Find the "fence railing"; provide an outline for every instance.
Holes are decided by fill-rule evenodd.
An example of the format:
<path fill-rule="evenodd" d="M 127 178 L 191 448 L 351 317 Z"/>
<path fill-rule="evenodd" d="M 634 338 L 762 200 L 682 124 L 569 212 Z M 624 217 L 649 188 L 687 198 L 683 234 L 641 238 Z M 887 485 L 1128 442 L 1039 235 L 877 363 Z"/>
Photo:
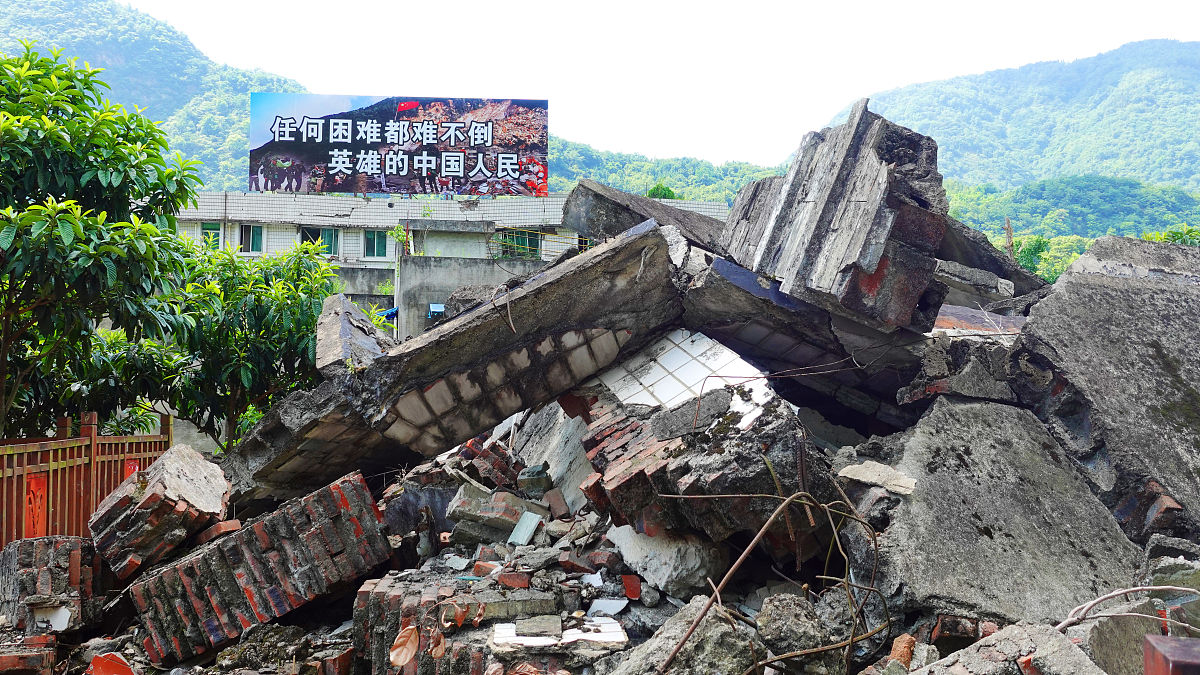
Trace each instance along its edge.
<path fill-rule="evenodd" d="M 87 521 L 97 505 L 130 474 L 145 469 L 172 445 L 171 417 L 162 415 L 159 434 L 136 436 L 102 436 L 98 434 L 96 413 L 84 413 L 81 418 L 80 436 L 71 438 L 72 419 L 59 418 L 56 437 L 52 439 L 0 439 L 0 547 L 15 539 L 49 535 L 68 535 L 88 537 Z"/>
<path fill-rule="evenodd" d="M 495 259 L 521 258 L 551 260 L 569 250 L 585 251 L 597 244 L 590 239 L 573 234 L 560 234 L 538 230 L 515 228 L 504 228 L 497 230 L 488 243 L 489 257 Z"/>

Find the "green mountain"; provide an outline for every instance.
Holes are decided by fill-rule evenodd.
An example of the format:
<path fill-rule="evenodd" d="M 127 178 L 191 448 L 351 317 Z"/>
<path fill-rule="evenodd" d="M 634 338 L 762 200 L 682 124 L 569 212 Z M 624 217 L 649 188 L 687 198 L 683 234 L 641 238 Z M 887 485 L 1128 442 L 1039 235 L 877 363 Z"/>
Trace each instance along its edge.
<path fill-rule="evenodd" d="M 1072 175 L 1095 174 L 1171 184 L 1195 191 L 1200 187 L 1200 42 L 1153 40 L 1127 44 L 1110 52 L 1070 62 L 1045 62 L 905 87 L 871 96 L 871 110 L 936 139 L 939 145 L 939 166 L 944 176 L 969 183 L 1012 188 L 1037 180 Z"/>

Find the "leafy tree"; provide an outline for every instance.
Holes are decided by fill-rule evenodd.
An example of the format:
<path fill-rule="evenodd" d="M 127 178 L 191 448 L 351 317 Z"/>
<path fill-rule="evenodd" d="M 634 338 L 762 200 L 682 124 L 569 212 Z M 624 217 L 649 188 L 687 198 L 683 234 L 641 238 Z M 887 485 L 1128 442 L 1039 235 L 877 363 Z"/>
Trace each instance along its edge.
<path fill-rule="evenodd" d="M 336 274 L 319 243 L 305 242 L 279 254 L 250 258 L 238 255 L 235 249 L 214 250 L 192 245 L 188 311 L 197 315 L 194 324 L 180 334 L 180 345 L 194 364 L 178 385 L 177 411 L 181 418 L 190 420 L 224 448 L 238 437 L 241 420 L 249 411 L 266 409 L 274 397 L 316 382 L 315 351 L 315 329 L 324 298 L 334 291 Z"/>
<path fill-rule="evenodd" d="M 184 247 L 173 232 L 177 210 L 194 199 L 198 182 L 193 164 L 177 156 L 168 161 L 166 136 L 150 119 L 105 100 L 97 70 L 64 59 L 57 50 L 43 56 L 27 43 L 21 54 L 0 55 L 0 383 L 0 437 L 16 432 L 40 435 L 49 426 L 47 396 L 68 366 L 90 358 L 95 328 L 103 318 L 128 331 L 132 339 L 169 336 L 189 324 L 172 295 L 180 290 L 186 265 Z"/>
<path fill-rule="evenodd" d="M 645 195 L 650 198 L 665 199 L 678 199 L 675 192 L 670 188 L 664 185 L 660 179 Z"/>
<path fill-rule="evenodd" d="M 1046 238 L 1039 235 L 1029 235 L 1020 237 L 1014 237 L 1014 251 L 1017 263 L 1027 270 L 1036 273 L 1043 253 L 1049 249 L 1049 242 Z"/>

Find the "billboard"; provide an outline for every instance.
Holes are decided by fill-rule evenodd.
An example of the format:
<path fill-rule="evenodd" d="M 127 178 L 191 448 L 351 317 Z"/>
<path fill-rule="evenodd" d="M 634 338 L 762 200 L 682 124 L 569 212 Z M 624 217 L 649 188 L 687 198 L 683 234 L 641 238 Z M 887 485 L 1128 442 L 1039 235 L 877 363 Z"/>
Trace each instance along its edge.
<path fill-rule="evenodd" d="M 547 100 L 333 96 L 306 94 L 251 93 L 249 190 L 308 193 L 513 195 L 544 196 L 548 193 L 548 154 Z"/>

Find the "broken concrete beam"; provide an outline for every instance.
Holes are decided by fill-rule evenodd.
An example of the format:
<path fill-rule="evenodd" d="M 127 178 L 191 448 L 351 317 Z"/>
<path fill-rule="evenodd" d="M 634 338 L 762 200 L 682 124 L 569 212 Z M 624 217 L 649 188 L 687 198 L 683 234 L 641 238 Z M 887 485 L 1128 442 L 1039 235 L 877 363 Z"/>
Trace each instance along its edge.
<path fill-rule="evenodd" d="M 919 612 L 1006 620 L 1058 621 L 1079 604 L 1129 583 L 1140 555 L 1068 461 L 1062 449 L 1030 411 L 998 403 L 939 397 L 915 428 L 859 447 L 859 455 L 875 455 L 915 481 L 914 493 L 894 499 L 879 544 L 879 589 L 888 598 L 892 613 Z M 855 543 L 856 569 L 869 571 L 875 561 L 868 541 Z M 1013 579 L 1038 579 L 1038 583 L 1012 584 Z M 859 502 L 859 512 L 871 512 L 871 505 Z M 847 530 L 848 535 L 862 536 L 858 530 Z M 847 485 L 853 498 L 860 494 Z"/>
<path fill-rule="evenodd" d="M 171 663 L 217 650 L 237 640 L 243 631 L 255 625 L 270 622 L 307 603 L 339 591 L 384 563 L 390 552 L 382 517 L 361 475 L 356 472 L 302 498 L 289 501 L 274 512 L 252 520 L 240 530 L 196 549 L 186 557 L 166 563 L 132 585 L 130 592 L 140 620 L 148 634 L 142 645 L 155 664 Z"/>
<path fill-rule="evenodd" d="M 1098 239 L 1056 282 L 1051 293 L 1032 308 L 1010 360 L 1011 384 L 1022 402 L 1038 413 L 1104 502 L 1113 509 L 1127 535 L 1140 543 L 1156 532 L 1192 538 L 1200 534 L 1200 453 L 1197 444 L 1200 426 L 1200 313 L 1187 309 L 1200 304 L 1200 248 L 1115 237 Z"/>
<path fill-rule="evenodd" d="M 937 258 L 944 261 L 952 261 L 969 268 L 990 273 L 1001 279 L 1010 282 L 1015 296 L 1023 296 L 1047 287 L 1047 283 L 1035 274 L 1026 270 L 990 243 L 985 234 L 948 217 L 946 230 L 936 254 Z"/>
<path fill-rule="evenodd" d="M 750 186 L 772 202 L 767 206 L 736 209 L 721 237 L 734 261 L 781 283 L 781 291 L 802 298 L 810 291 L 845 308 L 891 325 L 927 331 L 946 290 L 934 279 L 935 257 L 948 224 L 948 203 L 937 168 L 937 145 L 933 140 L 868 112 L 866 98 L 854 105 L 846 124 L 806 135 L 782 184 L 775 190 L 770 186 Z"/>
<path fill-rule="evenodd" d="M 343 294 L 338 293 L 325 298 L 316 329 L 316 367 L 326 379 L 349 372 L 359 372 L 396 344 L 392 338 L 374 326 L 370 318 L 359 307 Z"/>
<path fill-rule="evenodd" d="M 131 474 L 97 506 L 88 523 L 96 549 L 119 579 L 129 579 L 139 570 L 160 560 L 180 544 L 212 522 L 223 520 L 226 512 L 230 486 L 221 469 L 187 445 L 175 445 L 144 470 Z"/>
<path fill-rule="evenodd" d="M 914 672 L 920 675 L 981 675 L 997 673 L 1055 675 L 1100 675 L 1104 672 L 1091 661 L 1082 650 L 1067 637 L 1050 626 L 1021 623 L 1003 629 L 965 648 Z"/>
<path fill-rule="evenodd" d="M 676 208 L 648 198 L 621 191 L 591 180 L 582 179 L 569 194 L 563 208 L 563 226 L 591 239 L 604 241 L 648 220 L 653 220 L 661 225 L 674 227 L 691 242 L 714 253 L 722 254 L 725 249 L 719 242 L 725 225 L 722 221 L 690 211 Z"/>
<path fill-rule="evenodd" d="M 99 621 L 106 592 L 111 585 L 111 580 L 90 540 L 71 536 L 45 536 L 15 540 L 6 545 L 0 555 L 0 615 L 7 617 L 9 622 L 28 635 L 76 631 L 93 625 Z"/>
<path fill-rule="evenodd" d="M 778 283 L 725 260 L 716 259 L 692 280 L 684 299 L 684 323 L 689 329 L 710 335 L 762 370 L 773 375 L 772 382 L 792 403 L 808 408 L 841 425 L 854 428 L 860 435 L 886 434 L 912 426 L 924 410 L 924 405 L 897 406 L 896 391 L 913 379 L 920 367 L 924 337 L 906 329 L 897 329 L 860 315 L 855 317 L 841 307 L 824 305 L 810 293 L 805 301 L 782 292 Z"/>
<path fill-rule="evenodd" d="M 990 271 L 969 267 L 956 262 L 938 259 L 936 263 L 935 272 L 936 279 L 948 287 L 944 302 L 948 304 L 972 307 L 981 307 L 992 302 L 1008 299 L 1014 297 L 1014 286 L 1011 281 L 999 277 Z"/>
<path fill-rule="evenodd" d="M 483 305 L 399 345 L 358 373 L 328 380 L 314 390 L 295 393 L 274 407 L 223 463 L 240 499 L 292 495 L 351 469 L 394 465 L 410 458 L 405 449 L 430 457 L 478 435 L 518 411 L 550 401 L 631 350 L 636 349 L 680 317 L 682 309 L 663 232 L 652 222 L 627 230 L 617 238 L 555 266 L 497 298 L 496 304 Z"/>

